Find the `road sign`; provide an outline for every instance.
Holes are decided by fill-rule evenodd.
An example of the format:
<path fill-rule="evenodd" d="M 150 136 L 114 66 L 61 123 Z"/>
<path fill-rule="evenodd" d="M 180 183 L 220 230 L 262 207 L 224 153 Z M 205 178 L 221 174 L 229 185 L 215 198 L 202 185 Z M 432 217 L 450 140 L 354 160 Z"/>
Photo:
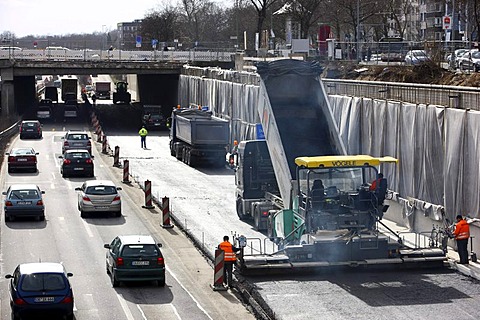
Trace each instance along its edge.
<path fill-rule="evenodd" d="M 444 16 L 443 19 L 443 29 L 446 30 L 450 30 L 451 28 L 451 17 L 449 16 Z"/>
<path fill-rule="evenodd" d="M 138 35 L 136 37 L 136 47 L 139 48 L 141 47 L 142 39 L 142 37 Z"/>
<path fill-rule="evenodd" d="M 152 42 L 152 48 L 155 49 L 156 49 L 158 42 L 158 40 L 156 39 L 152 39 L 151 44 Z"/>

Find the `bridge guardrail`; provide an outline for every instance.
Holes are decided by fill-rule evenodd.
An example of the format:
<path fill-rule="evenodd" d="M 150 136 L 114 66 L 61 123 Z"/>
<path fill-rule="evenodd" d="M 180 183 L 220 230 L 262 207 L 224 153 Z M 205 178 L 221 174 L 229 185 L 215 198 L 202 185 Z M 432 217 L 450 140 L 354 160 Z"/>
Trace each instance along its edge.
<path fill-rule="evenodd" d="M 34 49 L 25 49 L 20 51 L 18 50 L 10 51 L 6 50 L 0 51 L 0 59 L 26 60 L 43 61 L 182 61 L 186 62 L 193 61 L 221 61 L 226 62 L 234 60 L 235 52 L 209 51 L 198 51 L 194 50 L 186 51 L 149 51 L 101 50 L 56 50 Z"/>

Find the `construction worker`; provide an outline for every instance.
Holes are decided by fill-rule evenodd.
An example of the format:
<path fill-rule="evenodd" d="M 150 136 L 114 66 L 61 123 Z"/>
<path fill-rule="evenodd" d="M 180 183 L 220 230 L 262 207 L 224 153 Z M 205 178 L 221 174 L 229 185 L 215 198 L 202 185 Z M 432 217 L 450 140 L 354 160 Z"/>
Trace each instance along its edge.
<path fill-rule="evenodd" d="M 224 236 L 223 238 L 223 242 L 219 244 L 218 249 L 223 250 L 224 252 L 224 282 L 230 289 L 232 286 L 232 281 L 233 265 L 235 264 L 236 260 L 236 254 L 234 254 L 240 250 L 240 249 L 235 247 L 229 242 L 229 238 L 228 236 Z"/>
<path fill-rule="evenodd" d="M 382 173 L 378 173 L 377 178 L 373 181 L 372 182 L 369 188 L 370 191 L 375 191 L 377 187 L 377 185 L 380 185 L 381 178 L 382 180 L 383 178 L 384 177 Z"/>
<path fill-rule="evenodd" d="M 141 138 L 141 147 L 145 149 L 147 148 L 146 145 L 146 137 L 148 134 L 148 132 L 144 124 L 138 132 Z"/>
<path fill-rule="evenodd" d="M 457 249 L 460 259 L 460 264 L 469 264 L 468 259 L 468 240 L 470 236 L 469 223 L 464 219 L 463 219 L 462 215 L 457 215 L 456 219 L 457 223 L 455 227 L 454 236 L 457 243 Z"/>

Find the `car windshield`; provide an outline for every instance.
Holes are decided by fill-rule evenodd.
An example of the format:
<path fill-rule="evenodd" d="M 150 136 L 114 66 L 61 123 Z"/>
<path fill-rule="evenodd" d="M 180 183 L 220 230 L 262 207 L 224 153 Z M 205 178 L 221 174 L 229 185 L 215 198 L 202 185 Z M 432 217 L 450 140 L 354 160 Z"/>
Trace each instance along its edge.
<path fill-rule="evenodd" d="M 88 136 L 85 134 L 70 134 L 67 139 L 70 140 L 88 140 Z"/>
<path fill-rule="evenodd" d="M 86 159 L 90 158 L 90 156 L 88 152 L 70 152 L 66 154 L 66 158 L 69 159 Z"/>
<path fill-rule="evenodd" d="M 426 52 L 422 50 L 418 51 L 413 51 L 412 54 L 413 55 L 416 57 L 426 56 Z"/>
<path fill-rule="evenodd" d="M 10 195 L 10 198 L 13 199 L 38 199 L 39 197 L 37 190 L 13 190 Z"/>
<path fill-rule="evenodd" d="M 93 195 L 113 195 L 117 193 L 116 187 L 112 186 L 89 186 L 91 187 L 87 187 L 85 193 Z"/>
<path fill-rule="evenodd" d="M 158 251 L 155 245 L 151 244 L 136 244 L 134 245 L 130 245 L 124 246 L 123 250 L 121 255 L 124 257 L 147 256 L 158 256 Z"/>
<path fill-rule="evenodd" d="M 52 291 L 63 290 L 66 286 L 64 278 L 61 274 L 53 273 L 55 274 L 49 273 L 34 274 L 28 274 L 24 275 L 23 280 L 20 288 L 24 291 Z"/>

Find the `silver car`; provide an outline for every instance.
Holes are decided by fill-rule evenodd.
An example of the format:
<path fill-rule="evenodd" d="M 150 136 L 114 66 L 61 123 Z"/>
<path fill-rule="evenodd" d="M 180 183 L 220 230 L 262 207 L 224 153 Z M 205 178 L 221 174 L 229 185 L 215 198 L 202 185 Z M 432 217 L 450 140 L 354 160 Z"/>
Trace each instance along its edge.
<path fill-rule="evenodd" d="M 121 217 L 121 195 L 117 192 L 123 188 L 117 187 L 111 180 L 88 180 L 83 183 L 81 187 L 74 188 L 78 192 L 78 209 L 80 212 L 82 219 L 93 213 L 108 212 L 114 213 L 116 217 Z"/>
<path fill-rule="evenodd" d="M 62 155 L 68 150 L 73 149 L 86 149 L 91 155 L 92 152 L 91 138 L 86 131 L 73 130 L 69 130 L 62 139 L 63 140 L 62 149 Z"/>
<path fill-rule="evenodd" d="M 45 192 L 41 190 L 36 184 L 14 184 L 9 187 L 7 191 L 2 194 L 6 196 L 4 203 L 5 221 L 13 221 L 15 217 L 34 217 L 38 220 L 45 220 L 45 208 L 42 196 Z"/>

